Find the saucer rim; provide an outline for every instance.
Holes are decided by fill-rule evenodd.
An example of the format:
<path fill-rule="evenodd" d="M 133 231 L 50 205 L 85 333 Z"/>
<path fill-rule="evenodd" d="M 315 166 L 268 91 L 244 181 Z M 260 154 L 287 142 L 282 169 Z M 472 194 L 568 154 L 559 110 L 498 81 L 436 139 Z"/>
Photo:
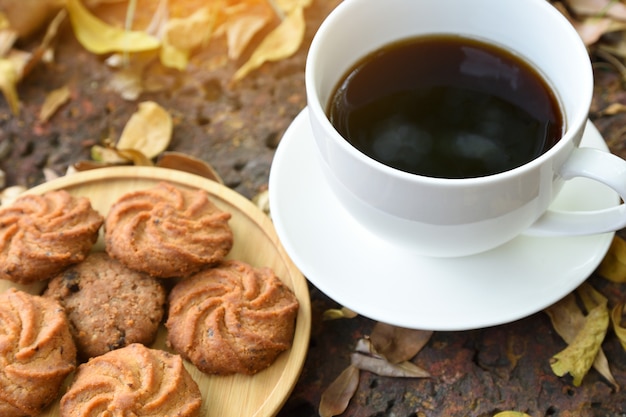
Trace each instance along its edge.
<path fill-rule="evenodd" d="M 590 276 L 604 257 L 614 236 L 614 232 L 591 236 L 556 239 L 579 250 L 585 249 L 582 259 L 577 259 L 576 267 L 564 283 L 550 284 L 537 292 L 542 294 L 539 301 L 516 300 L 522 303 L 514 307 L 504 306 L 510 311 L 492 311 L 473 308 L 474 314 L 464 311 L 463 305 L 457 307 L 459 312 L 455 317 L 439 318 L 429 318 L 426 309 L 418 307 L 416 300 L 412 308 L 408 308 L 402 316 L 390 314 L 387 309 L 395 310 L 399 307 L 391 300 L 342 294 L 333 283 L 333 279 L 342 279 L 336 274 L 323 274 L 323 268 L 315 267 L 315 251 L 297 250 L 310 243 L 299 239 L 297 230 L 290 230 L 286 223 L 297 217 L 299 221 L 321 225 L 333 223 L 332 216 L 319 215 L 318 210 L 321 206 L 315 199 L 320 196 L 310 178 L 307 185 L 306 177 L 316 175 L 317 149 L 303 149 L 304 146 L 315 148 L 309 125 L 307 108 L 304 108 L 287 129 L 274 156 L 269 179 L 270 208 L 278 236 L 289 255 L 310 282 L 332 299 L 366 317 L 398 326 L 434 330 L 470 330 L 508 323 L 531 315 L 554 303 L 573 290 Z M 416 263 L 428 271 L 444 271 L 443 265 L 466 262 L 480 264 L 483 254 L 447 260 L 429 258 L 413 254 L 403 248 L 393 247 L 418 260 L 414 262 L 405 260 L 407 268 Z M 513 253 L 523 256 L 530 254 L 537 256 L 534 246 L 545 246 L 548 238 L 525 236 L 514 239 L 513 246 L 503 252 L 505 258 Z M 335 242 L 340 233 L 345 235 L 346 231 L 356 232 L 370 241 L 359 246 L 394 246 L 390 243 L 369 233 L 361 234 L 363 227 L 353 219 L 349 227 L 335 223 L 334 236 L 328 237 L 326 241 Z M 588 121 L 582 145 L 609 151 L 605 141 L 592 123 Z M 325 188 L 325 206 L 334 206 L 325 213 L 339 214 L 343 209 L 327 186 L 319 185 L 320 189 Z M 309 210 L 301 214 L 290 209 L 295 206 L 285 202 L 298 197 L 307 201 Z M 283 195 L 288 181 L 296 182 L 305 189 L 299 196 Z M 301 163 L 286 176 L 282 176 L 283 171 L 289 171 L 289 159 L 306 150 L 311 154 L 300 155 Z M 408 287 L 425 289 L 425 285 L 433 286 L 435 280 L 421 277 L 417 286 L 414 281 Z M 488 251 L 497 264 L 495 269 L 505 268 L 501 261 Z M 550 244 L 546 249 L 562 255 L 563 251 Z M 373 284 L 374 277 L 358 276 L 368 284 Z M 337 271 L 347 269 L 341 263 L 333 269 Z M 541 263 L 538 273 L 542 274 L 541 268 L 551 269 Z M 332 262 L 341 262 L 342 258 L 333 258 Z M 412 270 L 407 273 L 417 274 L 420 270 Z M 324 179 L 321 170 L 317 179 Z M 445 294 L 438 294 L 442 303 Z M 593 189 L 602 186 L 594 182 Z M 358 293 L 359 286 L 354 286 L 354 292 Z M 373 253 L 366 253 L 364 257 L 369 258 Z M 489 267 L 486 275 L 493 274 Z M 614 193 L 616 205 L 619 200 Z M 426 299 L 426 304 L 434 302 Z"/>

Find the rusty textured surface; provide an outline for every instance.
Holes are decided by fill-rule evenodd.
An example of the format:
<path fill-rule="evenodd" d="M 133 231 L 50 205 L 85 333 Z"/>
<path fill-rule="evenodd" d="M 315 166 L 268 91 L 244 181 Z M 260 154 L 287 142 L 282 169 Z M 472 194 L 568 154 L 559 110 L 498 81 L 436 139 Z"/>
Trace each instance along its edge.
<path fill-rule="evenodd" d="M 626 416 L 626 356 L 613 333 L 609 332 L 603 346 L 621 391 L 616 391 L 593 370 L 579 387 L 574 387 L 570 377 L 557 378 L 551 371 L 548 359 L 565 345 L 553 330 L 546 315 L 538 313 L 516 322 L 491 328 L 461 332 L 436 332 L 426 348 L 413 360 L 434 375 L 428 379 L 391 379 L 362 371 L 359 388 L 343 416 L 354 417 L 396 416 L 447 417 L 466 416 L 487 417 L 505 409 L 524 411 L 535 417 L 546 416 L 571 417 Z M 317 26 L 338 0 L 317 0 L 307 12 L 308 25 L 305 44 L 295 56 L 278 63 L 266 65 L 235 87 L 230 88 L 227 82 L 236 65 L 204 57 L 194 60 L 187 74 L 154 71 L 170 87 L 164 92 L 142 94 L 140 100 L 155 100 L 171 112 L 175 119 L 174 139 L 169 149 L 187 153 L 210 162 L 230 186 L 249 198 L 266 187 L 273 153 L 285 129 L 305 104 L 303 71 L 307 47 Z M 29 186 L 42 182 L 44 167 L 63 175 L 69 164 L 88 157 L 90 147 L 105 137 L 116 137 L 138 103 L 123 100 L 107 86 L 111 73 L 99 58 L 87 53 L 78 45 L 69 31 L 65 30 L 59 44 L 55 63 L 41 66 L 24 81 L 19 90 L 24 106 L 21 118 L 11 117 L 4 101 L 0 99 L 0 166 L 7 174 L 8 185 L 19 184 Z M 322 312 L 338 305 L 312 286 L 313 321 L 310 348 L 303 373 L 278 417 L 315 417 L 322 391 L 349 364 L 349 355 L 358 339 L 368 334 L 374 323 L 363 317 L 348 320 L 322 321 Z M 591 117 L 614 153 L 626 158 L 626 114 L 604 115 L 602 110 L 612 103 L 626 103 L 624 82 L 614 68 L 595 59 L 596 88 Z M 73 98 L 47 124 L 38 123 L 37 114 L 46 93 L 63 85 L 69 85 Z M 626 287 L 609 283 L 594 275 L 590 281 L 609 296 L 611 305 L 626 297 Z"/>

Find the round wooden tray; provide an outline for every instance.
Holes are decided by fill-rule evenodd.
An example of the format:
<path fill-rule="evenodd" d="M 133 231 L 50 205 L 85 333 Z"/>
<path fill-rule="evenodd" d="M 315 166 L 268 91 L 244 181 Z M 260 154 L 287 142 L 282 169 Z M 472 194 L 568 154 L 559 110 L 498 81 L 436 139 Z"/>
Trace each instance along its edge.
<path fill-rule="evenodd" d="M 226 376 L 213 376 L 202 373 L 189 363 L 185 365 L 199 386 L 203 396 L 202 417 L 271 417 L 277 414 L 295 385 L 303 366 L 309 342 L 311 321 L 311 308 L 307 284 L 305 279 L 289 258 L 280 243 L 270 219 L 251 202 L 231 189 L 205 178 L 179 171 L 161 168 L 132 166 L 104 168 L 86 171 L 59 178 L 33 188 L 27 192 L 40 194 L 51 190 L 64 189 L 74 195 L 85 196 L 90 199 L 93 207 L 105 217 L 112 202 L 124 193 L 153 186 L 162 181 L 167 181 L 181 187 L 206 189 L 214 203 L 223 210 L 230 212 L 232 216 L 229 223 L 234 233 L 234 245 L 227 258 L 242 260 L 256 267 L 269 266 L 293 290 L 300 303 L 292 349 L 282 353 L 270 367 L 253 376 L 238 375 Z M 168 350 L 165 344 L 165 330 L 162 325 L 157 340 L 152 347 Z M 58 400 L 41 416 L 48 417 L 59 417 Z M 16 285 L 8 281 L 0 280 L 0 292 Z M 20 289 L 36 293 L 41 290 L 41 286 L 34 285 L 29 287 L 19 286 Z M 102 235 L 93 250 L 103 250 Z"/>

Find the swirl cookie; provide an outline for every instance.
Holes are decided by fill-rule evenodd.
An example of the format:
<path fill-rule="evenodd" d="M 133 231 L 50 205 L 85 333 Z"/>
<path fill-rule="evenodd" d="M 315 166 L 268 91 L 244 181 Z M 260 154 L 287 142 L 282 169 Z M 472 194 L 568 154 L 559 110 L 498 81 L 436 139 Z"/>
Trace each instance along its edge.
<path fill-rule="evenodd" d="M 128 193 L 119 198 L 112 206 L 105 222 L 105 237 L 106 251 L 113 257 L 129 267 L 160 278 L 183 277 L 198 271 L 203 267 L 221 261 L 233 246 L 233 235 L 228 223 L 230 214 L 219 209 L 209 200 L 207 191 L 198 189 L 193 191 L 176 187 L 168 183 L 163 182 L 152 188 Z"/>
<path fill-rule="evenodd" d="M 79 366 L 72 384 L 60 400 L 60 417 L 117 416 L 158 416 L 195 417 L 199 416 L 202 399 L 198 386 L 185 368 L 181 357 L 160 350 L 150 349 L 140 344 L 133 344 L 92 359 Z"/>
<path fill-rule="evenodd" d="M 83 260 L 97 240 L 99 229 L 105 219 L 93 209 L 88 199 L 84 197 L 74 197 L 64 190 L 58 190 L 39 195 L 21 195 L 12 205 L 0 208 L 0 278 L 23 284 L 27 284 L 46 279 L 67 267 Z"/>
<path fill-rule="evenodd" d="M 65 315 L 61 306 L 54 301 L 13 289 L 0 294 L 0 416 L 7 417 L 29 416 L 40 414 L 59 394 L 64 379 L 75 369 L 76 351 Z"/>
<path fill-rule="evenodd" d="M 97 356 L 133 343 L 151 344 L 154 340 L 164 313 L 166 293 L 161 284 L 154 278 L 146 274 L 131 270 L 102 252 L 91 253 L 82 263 L 70 267 L 50 280 L 44 296 L 56 300 L 64 307 L 70 323 L 70 328 L 77 345 L 79 356 L 86 359 Z"/>
<path fill-rule="evenodd" d="M 299 305 L 294 293 L 268 268 L 256 269 L 243 262 L 230 260 L 222 263 L 214 268 L 206 269 L 176 284 L 170 293 L 169 299 L 170 305 L 166 326 L 168 330 L 168 342 L 174 350 L 189 360 L 203 372 L 213 374 L 230 374 L 234 373 L 253 374 L 271 365 L 280 353 L 288 349 L 293 341 L 296 317 Z"/>

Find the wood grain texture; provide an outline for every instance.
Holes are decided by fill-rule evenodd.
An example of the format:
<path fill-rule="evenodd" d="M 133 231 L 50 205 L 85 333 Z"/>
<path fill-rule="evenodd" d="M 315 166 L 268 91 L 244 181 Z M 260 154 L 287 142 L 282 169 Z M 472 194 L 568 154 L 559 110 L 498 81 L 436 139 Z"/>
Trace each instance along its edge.
<path fill-rule="evenodd" d="M 168 181 L 179 187 L 206 189 L 212 201 L 220 208 L 231 213 L 232 217 L 229 223 L 234 233 L 234 245 L 227 258 L 242 260 L 256 267 L 266 266 L 272 268 L 285 284 L 293 290 L 300 303 L 293 346 L 285 352 L 268 368 L 253 376 L 238 375 L 226 376 L 212 376 L 201 373 L 190 362 L 185 365 L 199 386 L 203 396 L 202 417 L 271 417 L 277 414 L 295 385 L 302 369 L 308 348 L 311 326 L 311 308 L 308 287 L 305 279 L 289 258 L 280 243 L 269 218 L 250 201 L 233 190 L 205 178 L 183 172 L 161 168 L 132 166 L 105 168 L 82 172 L 59 178 L 31 189 L 29 193 L 43 193 L 51 190 L 64 189 L 74 195 L 86 196 L 90 199 L 93 207 L 106 217 L 110 204 L 124 193 L 154 186 L 161 181 Z M 153 347 L 167 350 L 165 328 L 162 326 Z M 41 416 L 46 417 L 59 417 L 58 401 Z M 40 293 L 42 285 L 18 286 L 32 293 Z M 0 279 L 0 292 L 17 285 Z M 102 232 L 93 250 L 103 250 Z"/>

